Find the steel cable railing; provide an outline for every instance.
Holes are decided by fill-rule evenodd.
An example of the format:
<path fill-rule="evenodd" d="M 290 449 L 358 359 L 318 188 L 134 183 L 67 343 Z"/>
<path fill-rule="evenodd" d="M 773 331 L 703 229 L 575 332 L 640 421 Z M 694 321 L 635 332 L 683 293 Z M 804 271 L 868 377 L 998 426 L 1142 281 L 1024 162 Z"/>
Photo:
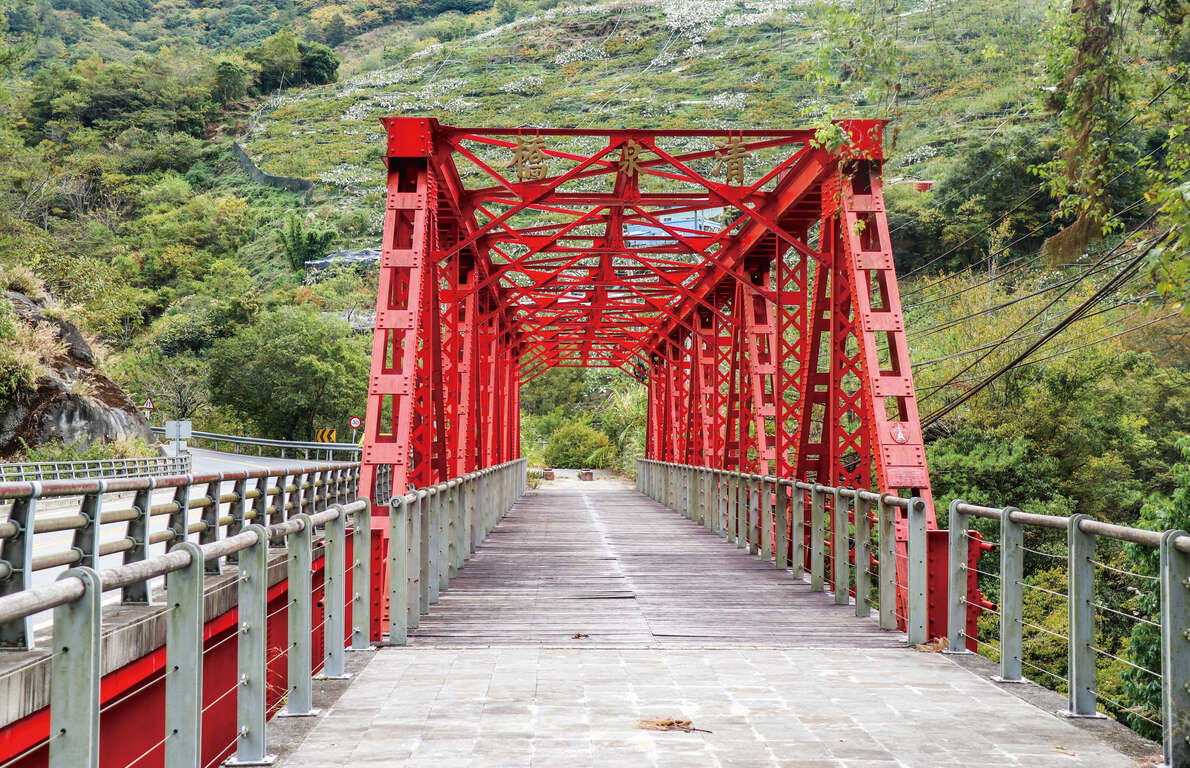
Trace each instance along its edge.
<path fill-rule="evenodd" d="M 904 626 L 912 643 L 926 643 L 927 617 L 925 555 L 926 519 L 924 501 L 906 498 L 715 468 L 673 464 L 639 459 L 636 485 L 642 492 L 722 536 L 739 547 L 744 547 L 798 578 L 807 578 L 812 591 L 831 591 L 837 604 L 848 604 L 854 595 L 857 616 L 871 615 L 870 594 L 875 593 L 880 626 L 889 630 Z M 910 538 L 907 554 L 898 553 L 894 534 L 896 509 L 908 514 Z M 898 581 L 895 563 L 903 557 L 908 581 Z M 773 531 L 771 547 L 763 532 Z M 902 595 L 903 607 L 898 608 L 898 592 Z M 859 569 L 852 562 L 870 564 Z M 852 529 L 853 509 L 856 522 Z"/>
<path fill-rule="evenodd" d="M 179 478 L 0 485 L 0 499 L 13 499 L 15 516 L 0 524 L 5 592 L 0 595 L 0 633 L 21 650 L 33 647 L 30 617 L 53 609 L 52 652 L 36 663 L 49 663 L 49 727 L 45 739 L 8 758 L 9 763 L 46 748 L 50 768 L 98 764 L 100 749 L 99 715 L 162 682 L 165 689 L 164 735 L 132 762 L 136 764 L 155 753 L 168 765 L 202 765 L 203 717 L 224 717 L 234 692 L 236 715 L 235 739 L 213 758 L 216 763 L 235 746 L 235 763 L 259 764 L 268 758 L 265 734 L 272 663 L 286 657 L 284 707 L 276 716 L 305 716 L 313 713 L 312 677 L 344 680 L 344 637 L 355 651 L 370 648 L 371 574 L 371 503 L 358 495 L 358 465 Z M 445 583 L 525 489 L 525 461 L 519 459 L 398 498 L 393 505 L 393 520 L 404 522 L 409 501 L 421 503 L 428 522 L 421 530 L 440 532 L 431 566 Z M 103 623 L 101 594 L 118 590 L 130 604 L 146 604 L 147 584 L 166 575 L 166 608 L 146 608 L 165 629 L 165 670 L 106 702 L 101 702 Z M 207 646 L 204 641 L 206 578 L 235 563 L 236 621 L 233 632 Z M 56 581 L 34 585 L 33 536 L 73 531 L 75 556 Z M 236 640 L 235 683 L 204 703 L 202 677 L 205 656 Z M 380 568 L 376 572 L 390 576 L 391 645 L 406 642 L 407 609 L 398 597 L 417 585 L 403 573 Z M 38 498 L 81 495 L 80 512 L 42 529 L 35 513 Z M 99 571 L 99 529 L 123 525 L 125 564 Z M 286 600 L 269 613 L 269 546 L 285 545 Z M 173 546 L 166 553 L 149 556 L 149 522 L 154 516 L 165 518 L 167 535 L 156 538 Z M 131 510 L 104 510 L 102 496 L 115 490 L 137 492 Z M 269 620 L 285 612 L 285 644 L 268 647 Z M 314 531 L 322 530 L 323 584 L 314 588 Z M 394 535 L 389 561 L 403 561 L 406 539 Z M 315 662 L 312 650 L 321 632 L 326 654 Z M 173 499 L 153 504 L 153 490 L 168 492 Z M 315 622 L 316 603 L 323 612 Z"/>
<path fill-rule="evenodd" d="M 968 644 L 993 651 L 1000 665 L 1000 682 L 1023 682 L 1025 668 L 1052 679 L 1067 690 L 1069 717 L 1099 717 L 1098 702 L 1162 728 L 1166 765 L 1190 765 L 1190 534 L 1180 531 L 1155 532 L 1096 521 L 1085 515 L 1061 516 L 1031 514 L 1012 507 L 994 508 L 955 501 L 950 505 L 947 557 L 946 640 L 951 653 L 967 653 Z M 836 603 L 847 604 L 852 583 L 857 616 L 871 615 L 866 594 L 874 589 L 882 628 L 905 628 L 909 643 L 927 642 L 928 583 L 925 504 L 920 500 L 720 469 L 639 459 L 636 485 L 643 493 L 740 545 L 748 543 L 753 520 L 776 533 L 772 553 L 766 545 L 757 550 L 763 558 L 809 582 L 811 590 L 833 592 Z M 1101 614 L 1117 615 L 1160 631 L 1160 672 L 1096 644 L 1096 620 Z M 1105 696 L 1096 685 L 1097 659 L 1108 659 L 1161 682 L 1162 711 L 1159 718 Z M 1160 617 L 1128 614 L 1096 600 L 1096 569 L 1147 580 L 1160 588 Z M 1160 551 L 1160 575 L 1155 577 L 1117 568 L 1095 559 L 1098 539 L 1152 548 Z M 1065 643 L 1066 676 L 1031 661 L 1025 651 L 1026 630 L 1036 637 L 1051 637 Z M 1026 593 L 1066 604 L 1067 620 L 1064 626 L 1044 626 L 1025 617 Z M 1025 556 L 1065 563 L 1066 591 L 1025 579 Z M 983 638 L 969 626 L 972 605 L 998 619 L 998 636 Z M 1065 535 L 1066 554 L 1045 550 L 1046 544 L 1026 546 L 1026 531 Z M 995 549 L 1000 561 L 999 573 L 974 567 L 971 548 Z M 986 542 L 971 525 L 972 518 L 1000 523 L 997 542 Z M 999 603 L 988 603 L 979 591 L 979 579 L 998 583 Z M 906 512 L 907 531 L 900 535 L 894 529 L 895 509 Z M 766 488 L 776 488 L 777 503 L 769 503 Z M 874 504 L 876 531 L 870 528 Z M 876 554 L 867 551 L 874 537 Z"/>
<path fill-rule="evenodd" d="M 1103 717 L 1097 704 L 1109 705 L 1114 712 L 1142 719 L 1162 731 L 1166 765 L 1184 765 L 1190 763 L 1190 745 L 1187 741 L 1190 712 L 1190 692 L 1185 683 L 1190 676 L 1190 601 L 1186 598 L 1190 582 L 1190 536 L 1181 531 L 1156 532 L 1101 522 L 1079 513 L 1070 517 L 1030 514 L 1011 507 L 998 508 L 974 505 L 956 499 L 950 506 L 950 608 L 948 614 L 948 635 L 953 647 L 968 637 L 963 623 L 969 598 L 968 562 L 957 549 L 956 542 L 969 536 L 972 517 L 1000 523 L 1000 574 L 977 571 L 976 577 L 1000 579 L 1000 601 L 993 612 L 998 616 L 1000 679 L 1006 682 L 1021 682 L 1025 667 L 1054 681 L 1068 691 L 1068 717 Z M 1104 613 L 1152 626 L 1159 632 L 1162 669 L 1158 672 L 1097 645 L 1097 622 Z M 1162 706 L 1160 721 L 1103 694 L 1096 682 L 1100 657 L 1140 671 L 1160 683 Z M 1096 600 L 1097 569 L 1158 582 L 1161 588 L 1160 620 L 1128 614 Z M 1161 575 L 1156 578 L 1106 565 L 1095 558 L 1099 541 L 1124 542 L 1159 550 Z M 1066 643 L 1066 675 L 1062 675 L 1028 659 L 1024 642 L 1026 631 Z M 1028 582 L 1022 566 L 1026 555 L 1066 561 L 1066 591 Z M 1025 615 L 1025 590 L 1066 605 L 1067 618 L 1064 632 L 1029 621 Z M 1025 545 L 1025 530 L 1046 530 L 1065 534 L 1068 549 L 1065 556 Z"/>

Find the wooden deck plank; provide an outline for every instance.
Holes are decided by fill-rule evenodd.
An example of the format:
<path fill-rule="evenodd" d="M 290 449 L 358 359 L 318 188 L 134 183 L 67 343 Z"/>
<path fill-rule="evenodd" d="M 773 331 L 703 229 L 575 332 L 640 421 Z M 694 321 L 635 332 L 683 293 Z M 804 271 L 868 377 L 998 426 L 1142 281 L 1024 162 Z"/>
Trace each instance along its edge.
<path fill-rule="evenodd" d="M 548 484 L 518 501 L 410 635 L 410 646 L 535 645 L 645 646 L 741 646 L 818 648 L 888 648 L 900 645 L 903 635 L 879 630 L 874 620 L 856 619 L 853 608 L 834 605 L 830 595 L 811 592 L 808 586 L 620 482 L 563 480 Z"/>

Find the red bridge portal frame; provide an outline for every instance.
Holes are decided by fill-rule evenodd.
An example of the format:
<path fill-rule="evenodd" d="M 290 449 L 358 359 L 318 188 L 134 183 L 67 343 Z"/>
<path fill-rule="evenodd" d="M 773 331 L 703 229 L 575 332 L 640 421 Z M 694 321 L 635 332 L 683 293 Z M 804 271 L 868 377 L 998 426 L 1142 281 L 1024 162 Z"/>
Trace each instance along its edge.
<path fill-rule="evenodd" d="M 646 456 L 655 459 L 787 476 L 925 497 L 934 529 L 933 507 L 881 185 L 882 121 L 843 121 L 827 130 L 639 130 L 483 129 L 443 126 L 432 118 L 386 118 L 388 191 L 360 487 L 371 489 L 378 465 L 392 465 L 393 492 L 428 485 L 519 456 L 519 386 L 554 366 L 619 367 L 649 387 Z"/>

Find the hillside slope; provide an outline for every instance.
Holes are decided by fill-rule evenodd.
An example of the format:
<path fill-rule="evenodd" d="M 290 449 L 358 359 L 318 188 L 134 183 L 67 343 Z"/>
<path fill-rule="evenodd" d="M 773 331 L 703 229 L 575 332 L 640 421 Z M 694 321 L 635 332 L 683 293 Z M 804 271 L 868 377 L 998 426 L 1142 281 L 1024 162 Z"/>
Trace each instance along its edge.
<path fill-rule="evenodd" d="M 379 211 L 384 139 L 377 118 L 390 114 L 425 114 L 449 124 L 495 126 L 740 128 L 801 126 L 840 116 L 894 117 L 886 178 L 933 178 L 967 143 L 1019 122 L 1036 122 L 1034 70 L 1040 41 L 1027 31 L 1042 21 L 1038 3 L 986 1 L 941 6 L 929 0 L 905 3 L 901 15 L 881 21 L 889 26 L 878 36 L 866 31 L 850 40 L 828 4 L 798 0 L 721 0 L 646 2 L 620 0 L 601 4 L 555 7 L 484 30 L 480 18 L 448 17 L 423 24 L 386 27 L 343 47 L 345 77 L 340 83 L 278 95 L 263 106 L 244 142 L 249 153 L 270 173 L 308 177 L 331 189 L 336 207 Z M 895 42 L 901 61 L 887 61 L 873 46 Z"/>

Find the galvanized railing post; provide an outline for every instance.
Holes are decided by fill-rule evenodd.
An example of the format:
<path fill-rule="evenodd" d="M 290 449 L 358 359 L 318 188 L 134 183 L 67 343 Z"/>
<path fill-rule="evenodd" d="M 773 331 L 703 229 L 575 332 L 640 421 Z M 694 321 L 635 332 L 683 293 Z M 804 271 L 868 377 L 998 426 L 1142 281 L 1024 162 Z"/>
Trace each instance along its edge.
<path fill-rule="evenodd" d="M 245 517 L 247 510 L 247 478 L 246 474 L 234 481 L 232 494 L 234 498 L 229 506 L 231 521 L 228 526 L 227 534 L 229 538 L 238 534 L 243 528 L 245 524 Z M 230 565 L 238 562 L 238 553 L 232 553 L 225 558 Z"/>
<path fill-rule="evenodd" d="M 773 497 L 775 488 L 773 478 L 769 476 L 762 476 L 760 483 L 760 539 L 759 544 L 761 558 L 768 562 L 773 562 L 773 538 L 775 526 Z"/>
<path fill-rule="evenodd" d="M 426 495 L 422 502 L 427 512 L 427 516 L 423 519 L 427 524 L 427 570 L 426 574 L 427 588 L 427 602 L 429 606 L 438 603 L 441 584 L 440 574 L 441 568 L 440 553 L 441 517 L 437 486 L 430 486 L 424 490 Z"/>
<path fill-rule="evenodd" d="M 810 587 L 812 591 L 824 591 L 825 587 L 825 495 L 826 487 L 816 483 L 811 493 L 810 538 Z"/>
<path fill-rule="evenodd" d="M 197 766 L 202 764 L 202 703 L 204 574 L 205 564 L 202 548 L 191 542 L 180 542 L 171 547 L 171 552 L 184 551 L 190 554 L 190 562 L 185 568 L 169 573 L 166 578 L 168 608 L 166 624 L 166 640 L 167 668 L 165 692 L 165 766 Z"/>
<path fill-rule="evenodd" d="M 173 503 L 174 507 L 168 517 L 167 525 L 173 536 L 168 543 L 175 544 L 187 541 L 190 492 L 193 481 L 193 474 L 188 474 L 185 479 L 185 483 L 175 488 Z"/>
<path fill-rule="evenodd" d="M 1162 535 L 1160 546 L 1161 624 L 1162 687 L 1163 741 L 1164 765 L 1169 766 L 1190 766 L 1190 556 L 1177 548 L 1178 539 L 1187 535 L 1185 531 L 1171 530 Z"/>
<path fill-rule="evenodd" d="M 871 534 L 871 502 L 869 497 L 862 492 L 857 491 L 854 501 L 855 539 L 854 557 L 855 563 L 855 611 L 857 617 L 866 618 L 870 613 L 869 597 L 871 586 L 870 566 L 871 558 L 870 552 Z"/>
<path fill-rule="evenodd" d="M 418 565 L 419 597 L 419 615 L 428 613 L 431 602 L 431 595 L 436 591 L 431 585 L 435 580 L 432 569 L 432 532 L 433 520 L 428 489 L 418 489 L 416 493 L 418 510 L 417 515 L 419 522 L 419 535 L 417 544 L 419 551 Z"/>
<path fill-rule="evenodd" d="M 1000 556 L 1001 560 L 1000 639 L 1001 671 L 998 681 L 1003 682 L 1021 682 L 1023 641 L 1023 525 L 1012 520 L 1012 513 L 1020 511 L 1013 507 L 1006 507 L 1001 512 Z"/>
<path fill-rule="evenodd" d="M 205 493 L 208 503 L 203 507 L 200 520 L 206 527 L 199 532 L 199 544 L 207 544 L 216 542 L 219 538 L 220 530 L 219 522 L 220 514 L 220 500 L 222 492 L 223 473 L 218 473 L 217 479 L 207 484 Z M 219 558 L 213 558 L 205 563 L 205 571 L 213 575 L 221 574 L 221 566 Z"/>
<path fill-rule="evenodd" d="M 483 488 L 483 471 L 470 474 L 469 482 L 474 505 L 474 520 L 472 532 L 472 542 L 471 547 L 473 553 L 487 536 L 486 525 L 487 514 Z"/>
<path fill-rule="evenodd" d="M 841 493 L 841 489 L 836 488 L 832 496 L 832 515 L 831 550 L 833 562 L 834 602 L 839 605 L 846 605 L 849 601 L 850 584 L 849 563 L 850 558 L 849 535 L 849 505 L 846 497 Z"/>
<path fill-rule="evenodd" d="M 365 498 L 363 508 L 357 515 L 354 521 L 352 567 L 352 637 L 351 650 L 356 651 L 373 650 L 370 639 L 371 615 L 370 560 L 371 550 L 371 501 Z"/>
<path fill-rule="evenodd" d="M 421 530 L 420 499 L 416 493 L 407 493 L 405 514 L 407 538 L 406 547 L 406 577 L 407 581 L 406 598 L 406 616 L 407 628 L 411 629 L 419 627 L 421 610 L 421 549 L 420 540 Z M 407 498 L 412 496 L 412 502 Z"/>
<path fill-rule="evenodd" d="M 1069 669 L 1069 710 L 1063 714 L 1075 717 L 1106 717 L 1096 711 L 1096 671 L 1094 609 L 1094 563 L 1096 551 L 1096 535 L 1082 531 L 1079 522 L 1091 519 L 1087 514 L 1074 514 L 1068 520 L 1068 600 L 1069 622 L 1068 663 Z"/>
<path fill-rule="evenodd" d="M 447 580 L 456 577 L 459 567 L 458 561 L 460 554 L 458 544 L 458 527 L 459 507 L 457 495 L 457 484 L 452 480 L 445 483 L 445 491 L 444 500 L 446 512 Z"/>
<path fill-rule="evenodd" d="M 124 554 L 123 563 L 127 565 L 145 560 L 148 553 L 148 543 L 152 494 L 156 484 L 156 478 L 148 477 L 147 487 L 136 490 L 132 507 L 137 516 L 128 522 L 126 534 L 132 545 Z M 148 605 L 150 601 L 150 584 L 147 580 L 132 583 L 122 588 L 121 603 L 128 605 Z"/>
<path fill-rule="evenodd" d="M 895 611 L 897 598 L 896 572 L 895 509 L 888 501 L 888 497 L 882 494 L 878 502 L 878 511 L 877 552 L 879 573 L 878 596 L 879 626 L 886 630 L 896 630 L 898 625 Z"/>
<path fill-rule="evenodd" d="M 913 644 L 928 642 L 928 600 L 927 513 L 925 501 L 919 497 L 914 497 L 909 500 L 908 509 L 908 560 L 908 643 Z"/>
<path fill-rule="evenodd" d="M 406 495 L 392 498 L 390 503 L 389 526 L 389 607 L 390 627 L 389 644 L 394 645 L 404 645 L 407 641 L 408 625 L 407 524 L 408 508 Z"/>
<path fill-rule="evenodd" d="M 456 511 L 455 517 L 456 521 L 456 564 L 457 570 L 461 571 L 470 557 L 470 544 L 467 530 L 468 510 L 468 500 L 466 494 L 466 486 L 463 478 L 454 478 L 454 492 Z"/>
<path fill-rule="evenodd" d="M 732 499 L 732 538 L 738 547 L 746 547 L 745 500 L 745 485 L 744 474 L 738 470 L 733 472 Z"/>
<path fill-rule="evenodd" d="M 698 469 L 698 485 L 697 489 L 698 499 L 699 518 L 700 525 L 709 530 L 713 530 L 714 504 L 714 484 L 713 471 L 708 468 L 703 467 Z"/>
<path fill-rule="evenodd" d="M 294 517 L 302 521 L 302 528 L 296 533 L 292 534 L 288 542 L 287 572 L 288 624 L 288 698 L 285 707 L 278 713 L 277 717 L 313 716 L 320 712 L 312 706 L 312 572 L 312 542 L 313 526 L 310 516 L 304 513 L 298 513 Z"/>
<path fill-rule="evenodd" d="M 345 672 L 345 657 L 344 650 L 346 621 L 347 537 L 347 526 L 346 513 L 341 505 L 334 505 L 337 515 L 325 524 L 323 585 L 324 623 L 324 664 L 320 679 L 344 680 L 351 676 Z"/>
<path fill-rule="evenodd" d="M 256 478 L 254 490 L 256 495 L 252 500 L 253 519 L 254 523 L 264 526 L 268 526 L 268 497 L 267 493 L 269 478 L 267 473 Z"/>
<path fill-rule="evenodd" d="M 288 516 L 287 504 L 288 490 L 288 475 L 285 471 L 276 477 L 274 501 L 271 507 L 271 510 L 269 523 L 274 525 L 285 521 Z"/>
<path fill-rule="evenodd" d="M 748 503 L 747 532 L 749 554 L 756 555 L 760 553 L 760 533 L 762 522 L 761 476 L 754 474 L 750 474 L 747 485 L 748 491 L 747 499 Z"/>
<path fill-rule="evenodd" d="M 947 622 L 948 651 L 952 653 L 966 652 L 966 626 L 968 591 L 968 577 L 967 564 L 969 515 L 962 511 L 961 506 L 965 503 L 960 499 L 955 499 L 950 504 L 948 510 L 948 599 Z"/>
<path fill-rule="evenodd" d="M 727 516 L 725 525 L 728 541 L 732 543 L 738 543 L 739 535 L 738 519 L 739 507 L 739 473 L 734 471 L 729 471 L 727 486 Z"/>
<path fill-rule="evenodd" d="M 780 570 L 787 570 L 789 566 L 789 520 L 790 482 L 779 478 L 775 483 L 773 489 L 775 496 L 775 528 L 774 559 L 775 567 Z"/>
<path fill-rule="evenodd" d="M 91 568 L 74 568 L 62 574 L 58 579 L 77 578 L 82 582 L 84 591 L 80 597 L 55 608 L 53 622 L 53 654 L 51 658 L 50 715 L 49 768 L 99 768 L 100 685 L 101 677 L 101 597 L 102 585 L 98 574 Z"/>
<path fill-rule="evenodd" d="M 101 526 L 100 517 L 102 510 L 102 498 L 107 485 L 106 480 L 97 480 L 98 490 L 94 493 L 86 494 L 83 498 L 80 508 L 80 513 L 85 522 L 83 526 L 75 530 L 72 548 L 81 554 L 79 566 L 89 568 L 97 568 L 98 553 L 100 542 L 100 530 Z"/>
<path fill-rule="evenodd" d="M 256 543 L 238 553 L 238 576 L 237 593 L 238 613 L 237 664 L 237 731 L 235 756 L 225 765 L 232 766 L 250 766 L 269 765 L 275 762 L 275 757 L 267 753 L 266 731 L 267 711 L 267 652 L 268 534 L 263 525 L 253 524 L 244 528 L 257 534 Z"/>
<path fill-rule="evenodd" d="M 464 561 L 468 561 L 479 544 L 477 537 L 476 513 L 477 507 L 474 491 L 473 474 L 468 473 L 464 475 L 461 481 L 460 491 L 464 502 L 464 516 L 463 555 Z"/>
<path fill-rule="evenodd" d="M 439 594 L 448 590 L 450 577 L 450 553 L 448 487 L 446 483 L 441 483 L 436 486 L 435 500 L 437 505 L 438 525 L 438 569 L 437 576 L 439 584 Z"/>
<path fill-rule="evenodd" d="M 796 481 L 790 484 L 791 500 L 791 574 L 798 579 L 803 579 L 805 574 L 805 523 L 806 519 L 805 510 L 805 490 Z"/>
<path fill-rule="evenodd" d="M 30 494 L 14 499 L 7 521 L 16 528 L 14 535 L 0 542 L 0 559 L 9 566 L 9 577 L 0 581 L 0 596 L 18 593 L 32 587 L 33 540 L 37 503 L 42 491 L 42 483 L 34 481 L 30 485 Z M 34 638 L 30 618 L 26 617 L 0 625 L 0 648 L 16 650 L 32 650 Z"/>

